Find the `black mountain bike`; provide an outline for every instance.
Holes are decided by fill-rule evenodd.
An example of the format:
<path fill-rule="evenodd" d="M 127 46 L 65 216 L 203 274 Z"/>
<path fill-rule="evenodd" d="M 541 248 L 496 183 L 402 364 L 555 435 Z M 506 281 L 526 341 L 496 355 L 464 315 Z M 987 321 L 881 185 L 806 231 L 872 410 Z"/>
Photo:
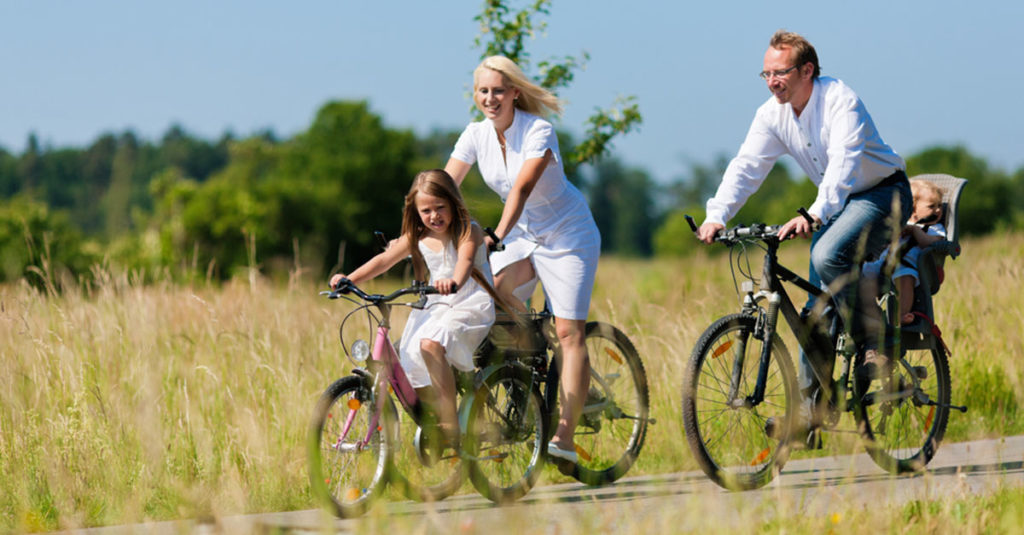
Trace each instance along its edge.
<path fill-rule="evenodd" d="M 966 408 L 950 404 L 950 377 L 945 347 L 933 330 L 899 329 L 897 305 L 891 291 L 884 305 L 886 319 L 900 335 L 895 348 L 891 373 L 874 380 L 859 378 L 852 371 L 860 359 L 833 296 L 778 263 L 777 252 L 782 240 L 776 236 L 781 226 L 753 225 L 721 230 L 714 240 L 730 247 L 734 280 L 738 272 L 745 280 L 738 286 L 743 299 L 740 312 L 717 319 L 699 338 L 685 371 L 682 396 L 682 413 L 687 440 L 702 470 L 721 487 L 738 490 L 757 488 L 769 482 L 786 462 L 792 446 L 809 441 L 812 448 L 820 438 L 799 408 L 803 401 L 797 382 L 793 362 L 778 332 L 780 314 L 807 356 L 820 387 L 808 405 L 821 415 L 820 429 L 835 430 L 843 413 L 851 411 L 870 457 L 882 468 L 894 473 L 922 470 L 934 455 L 945 430 L 950 408 L 966 412 Z M 820 306 L 807 315 L 798 312 L 782 283 L 788 282 L 817 297 Z M 747 255 L 751 250 L 764 252 L 763 270 L 759 278 L 751 271 Z M 947 241 L 944 252 L 942 242 L 932 247 L 947 255 L 958 254 Z M 686 216 L 694 232 L 697 225 Z"/>

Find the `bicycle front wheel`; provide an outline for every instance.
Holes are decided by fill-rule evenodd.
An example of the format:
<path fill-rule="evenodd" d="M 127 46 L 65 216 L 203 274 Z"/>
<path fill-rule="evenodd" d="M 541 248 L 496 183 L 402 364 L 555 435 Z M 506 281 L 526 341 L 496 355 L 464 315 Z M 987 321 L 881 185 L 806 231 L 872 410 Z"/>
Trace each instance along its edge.
<path fill-rule="evenodd" d="M 507 503 L 517 500 L 530 490 L 540 475 L 546 447 L 544 418 L 542 414 L 540 393 L 533 384 L 531 372 L 514 364 L 509 364 L 499 368 L 486 377 L 467 406 L 462 446 L 469 460 L 468 465 L 470 478 L 475 488 L 485 497 L 496 503 Z"/>
<path fill-rule="evenodd" d="M 870 383 L 866 392 L 858 392 L 855 414 L 868 454 L 882 468 L 894 474 L 921 471 L 933 457 L 944 434 L 948 419 L 950 398 L 950 379 L 947 358 L 942 348 L 907 350 L 902 359 L 895 363 L 893 372 L 888 378 Z"/>
<path fill-rule="evenodd" d="M 602 322 L 588 322 L 585 337 L 591 369 L 590 384 L 580 419 L 575 431 L 574 440 L 579 459 L 573 474 L 578 481 L 588 485 L 600 485 L 614 482 L 625 474 L 636 460 L 644 443 L 649 421 L 649 394 L 645 369 L 635 347 L 625 334 L 613 326 Z M 558 384 L 557 377 L 549 376 L 548 387 Z"/>
<path fill-rule="evenodd" d="M 357 375 L 336 380 L 324 393 L 317 404 L 311 424 L 308 445 L 308 460 L 312 493 L 321 499 L 340 517 L 349 518 L 363 514 L 373 499 L 380 494 L 387 482 L 388 467 L 390 463 L 393 434 L 389 431 L 395 410 L 391 399 L 385 399 L 380 412 L 376 410 L 376 399 L 370 383 Z"/>
<path fill-rule="evenodd" d="M 694 456 L 707 476 L 717 484 L 730 490 L 747 490 L 763 486 L 780 470 L 788 457 L 790 435 L 796 421 L 798 393 L 792 361 L 779 336 L 773 336 L 764 373 L 763 396 L 756 395 L 764 345 L 763 332 L 756 332 L 757 319 L 752 315 L 736 314 L 721 318 L 709 327 L 698 340 L 686 369 L 683 383 L 682 412 L 686 437 Z"/>

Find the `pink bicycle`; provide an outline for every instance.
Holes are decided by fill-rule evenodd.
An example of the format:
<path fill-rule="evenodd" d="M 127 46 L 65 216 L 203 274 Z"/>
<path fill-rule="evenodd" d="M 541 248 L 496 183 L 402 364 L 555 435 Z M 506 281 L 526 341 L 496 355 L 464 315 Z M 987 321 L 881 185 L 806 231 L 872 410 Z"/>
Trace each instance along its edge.
<path fill-rule="evenodd" d="M 320 293 L 331 299 L 345 298 L 358 306 L 342 320 L 340 335 L 343 348 L 356 367 L 349 376 L 336 380 L 319 398 L 311 424 L 308 449 L 311 490 L 341 517 L 360 516 L 390 482 L 411 499 L 430 501 L 443 499 L 458 490 L 467 471 L 477 489 L 493 501 L 506 501 L 510 494 L 521 495 L 532 485 L 543 464 L 545 419 L 540 412 L 543 402 L 537 389 L 524 386 L 518 375 L 510 375 L 504 366 L 492 366 L 480 373 L 456 373 L 457 391 L 463 401 L 458 411 L 463 438 L 458 448 L 441 448 L 430 431 L 437 420 L 410 385 L 389 335 L 391 313 L 394 306 L 422 308 L 428 305 L 427 295 L 438 293 L 434 287 L 417 283 L 387 295 L 367 294 L 344 278 L 335 290 Z M 365 313 L 376 338 L 372 346 L 362 338 L 346 344 L 346 323 L 360 312 Z M 514 402 L 505 387 L 516 384 Z M 394 302 L 405 296 L 417 296 L 413 302 Z M 396 410 L 394 398 L 404 410 Z"/>

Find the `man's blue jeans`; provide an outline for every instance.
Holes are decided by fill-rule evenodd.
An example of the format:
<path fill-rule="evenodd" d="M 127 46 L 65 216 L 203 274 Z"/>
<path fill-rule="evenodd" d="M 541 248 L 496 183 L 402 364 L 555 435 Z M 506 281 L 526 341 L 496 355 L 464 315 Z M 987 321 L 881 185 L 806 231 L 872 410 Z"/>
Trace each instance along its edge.
<path fill-rule="evenodd" d="M 850 196 L 844 208 L 827 222 L 812 236 L 809 281 L 835 292 L 837 302 L 849 309 L 850 331 L 858 348 L 865 347 L 876 348 L 879 333 L 867 331 L 864 316 L 865 306 L 877 307 L 876 302 L 860 302 L 855 268 L 864 260 L 875 258 L 904 226 L 913 204 L 909 183 L 904 179 L 890 185 L 878 186 Z M 813 372 L 802 349 L 800 353 L 799 376 L 800 387 L 806 389 L 813 385 Z M 813 296 L 807 303 L 808 310 L 814 306 Z"/>

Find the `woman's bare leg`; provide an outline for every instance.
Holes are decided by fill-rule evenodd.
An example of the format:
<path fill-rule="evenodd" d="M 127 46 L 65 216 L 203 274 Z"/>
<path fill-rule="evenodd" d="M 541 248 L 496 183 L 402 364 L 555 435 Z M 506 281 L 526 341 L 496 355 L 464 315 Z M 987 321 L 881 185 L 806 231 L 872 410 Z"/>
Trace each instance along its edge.
<path fill-rule="evenodd" d="M 574 432 L 582 411 L 589 388 L 590 376 L 590 368 L 589 357 L 585 343 L 585 320 L 573 320 L 555 317 L 556 332 L 561 348 L 562 359 L 560 377 L 560 413 L 558 426 L 552 439 L 553 443 L 562 450 L 574 451 Z"/>
<path fill-rule="evenodd" d="M 519 287 L 533 279 L 536 275 L 532 263 L 527 259 L 523 259 L 509 265 L 504 268 L 494 277 L 495 287 L 496 291 L 510 304 L 516 308 L 519 312 L 527 312 L 525 304 L 514 295 L 514 291 Z"/>

